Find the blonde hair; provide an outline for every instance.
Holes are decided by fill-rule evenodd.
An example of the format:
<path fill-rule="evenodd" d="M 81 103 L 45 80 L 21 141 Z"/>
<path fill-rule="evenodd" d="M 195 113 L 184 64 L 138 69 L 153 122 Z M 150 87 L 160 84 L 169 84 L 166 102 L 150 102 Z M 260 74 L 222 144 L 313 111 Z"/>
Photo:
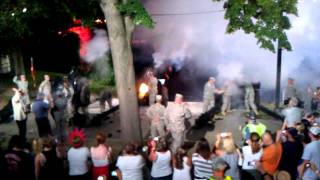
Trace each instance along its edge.
<path fill-rule="evenodd" d="M 232 138 L 228 137 L 227 138 L 223 138 L 222 143 L 222 147 L 223 151 L 227 153 L 227 154 L 234 153 L 236 151 L 236 147 Z"/>
<path fill-rule="evenodd" d="M 34 153 L 37 154 L 41 153 L 43 148 L 43 143 L 41 138 L 37 138 L 39 139 L 34 139 L 32 144 Z"/>

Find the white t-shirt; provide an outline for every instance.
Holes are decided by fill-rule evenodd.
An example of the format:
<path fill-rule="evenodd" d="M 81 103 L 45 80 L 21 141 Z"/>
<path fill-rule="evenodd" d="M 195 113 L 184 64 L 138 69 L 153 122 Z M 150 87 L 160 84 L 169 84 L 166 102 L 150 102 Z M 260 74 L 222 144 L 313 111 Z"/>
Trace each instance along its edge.
<path fill-rule="evenodd" d="M 69 175 L 73 176 L 78 175 L 82 175 L 88 172 L 88 168 L 87 163 L 89 156 L 90 158 L 90 153 L 88 147 L 74 148 L 73 147 L 69 149 L 67 156 L 69 164 Z"/>
<path fill-rule="evenodd" d="M 249 162 L 255 161 L 259 161 L 262 155 L 262 149 L 260 149 L 260 151 L 254 154 L 253 155 L 252 150 L 250 146 L 246 146 L 242 147 L 243 158 L 243 162 L 242 169 L 248 170 L 252 170 L 257 168 L 253 165 L 249 165 Z"/>
<path fill-rule="evenodd" d="M 125 155 L 127 156 L 120 156 L 118 157 L 116 165 L 120 170 L 122 174 L 122 179 L 125 180 L 142 180 L 143 178 L 143 172 L 142 170 L 145 164 L 145 162 L 142 156 L 141 155 L 137 155 L 131 156 Z"/>
<path fill-rule="evenodd" d="M 157 155 L 157 159 L 154 161 L 153 162 L 151 173 L 151 176 L 155 178 L 160 177 L 164 177 L 172 174 L 171 159 L 171 153 L 169 150 L 164 153 L 156 152 Z"/>

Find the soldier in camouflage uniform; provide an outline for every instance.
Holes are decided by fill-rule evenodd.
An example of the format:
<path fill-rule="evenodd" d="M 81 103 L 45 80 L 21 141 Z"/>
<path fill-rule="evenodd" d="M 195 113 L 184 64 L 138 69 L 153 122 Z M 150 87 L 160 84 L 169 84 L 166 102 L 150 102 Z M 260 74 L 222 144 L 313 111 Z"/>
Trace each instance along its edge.
<path fill-rule="evenodd" d="M 204 87 L 203 98 L 203 113 L 204 113 L 215 107 L 215 93 L 222 93 L 216 89 L 215 85 L 215 81 L 216 81 L 214 77 L 210 77 L 207 83 L 206 83 Z"/>
<path fill-rule="evenodd" d="M 294 79 L 290 78 L 288 78 L 288 83 L 283 93 L 283 100 L 285 103 L 283 104 L 288 104 L 285 102 L 289 102 L 290 98 L 295 97 L 299 99 L 298 92 L 294 85 Z"/>
<path fill-rule="evenodd" d="M 191 118 L 191 112 L 189 109 L 187 104 L 183 102 L 183 96 L 180 94 L 176 94 L 175 98 L 175 102 L 173 104 L 169 104 L 166 108 L 164 118 L 165 116 L 165 122 L 167 129 L 171 134 L 173 139 L 171 146 L 171 149 L 174 154 L 178 148 L 184 143 L 185 137 L 185 129 L 186 131 L 185 121 Z"/>
<path fill-rule="evenodd" d="M 166 107 L 161 104 L 162 98 L 162 96 L 161 95 L 157 95 L 156 98 L 156 104 L 151 105 L 148 109 L 147 111 L 147 115 L 150 119 L 151 121 L 150 130 L 152 139 L 153 138 L 158 136 L 165 137 L 164 122 L 164 113 L 166 109 L 164 108 Z"/>
<path fill-rule="evenodd" d="M 231 111 L 231 105 L 232 93 L 233 95 L 232 91 L 234 87 L 233 85 L 234 85 L 232 81 L 227 81 L 224 88 L 223 95 L 223 103 L 221 109 L 221 113 L 224 117 L 225 116 L 227 111 Z"/>
<path fill-rule="evenodd" d="M 150 71 L 149 73 L 148 71 L 148 77 L 149 93 L 149 104 L 150 106 L 155 103 L 156 99 L 156 95 L 158 94 L 158 82 L 157 78 L 152 74 L 154 73 Z"/>
<path fill-rule="evenodd" d="M 245 86 L 245 103 L 246 111 L 249 112 L 250 112 L 250 108 L 251 108 L 253 112 L 257 115 L 259 114 L 257 110 L 257 108 L 255 104 L 255 94 L 254 89 L 251 83 L 247 83 Z"/>

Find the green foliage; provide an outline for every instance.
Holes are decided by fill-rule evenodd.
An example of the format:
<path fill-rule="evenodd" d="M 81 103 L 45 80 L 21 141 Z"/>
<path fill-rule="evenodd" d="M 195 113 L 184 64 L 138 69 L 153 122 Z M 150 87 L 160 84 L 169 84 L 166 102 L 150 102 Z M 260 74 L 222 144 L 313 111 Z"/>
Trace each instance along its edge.
<path fill-rule="evenodd" d="M 114 87 L 115 85 L 115 76 L 113 68 L 111 59 L 109 57 L 105 56 L 100 59 L 97 60 L 93 65 L 93 72 L 90 74 L 89 79 L 91 80 L 90 87 L 91 91 L 95 93 L 98 93 L 107 87 Z"/>
<path fill-rule="evenodd" d="M 138 0 L 130 0 L 126 3 L 121 4 L 117 7 L 119 8 L 120 12 L 127 16 L 129 16 L 131 17 L 134 24 L 137 25 L 141 25 L 149 28 L 153 28 L 154 26 L 154 22 L 150 15 L 143 6 L 141 2 Z"/>
<path fill-rule="evenodd" d="M 96 17 L 102 17 L 102 13 L 99 4 L 99 0 L 74 0 L 70 1 L 52 0 L 20 0 L 16 1 L 8 0 L 1 0 L 0 7 L 0 49 L 17 46 L 19 43 L 23 43 L 30 39 L 36 41 L 43 36 L 56 33 L 61 30 L 65 30 L 71 26 L 74 18 L 83 20 L 81 22 L 93 22 Z"/>
<path fill-rule="evenodd" d="M 228 33 L 232 33 L 238 30 L 243 30 L 246 34 L 252 33 L 254 34 L 260 47 L 267 49 L 275 53 L 275 44 L 279 39 L 280 48 L 291 50 L 291 45 L 287 38 L 286 31 L 291 28 L 291 25 L 288 16 L 291 15 L 298 15 L 297 4 L 297 0 L 212 0 L 215 1 L 225 1 L 224 7 L 226 10 L 225 15 L 225 19 L 229 21 L 226 31 Z"/>

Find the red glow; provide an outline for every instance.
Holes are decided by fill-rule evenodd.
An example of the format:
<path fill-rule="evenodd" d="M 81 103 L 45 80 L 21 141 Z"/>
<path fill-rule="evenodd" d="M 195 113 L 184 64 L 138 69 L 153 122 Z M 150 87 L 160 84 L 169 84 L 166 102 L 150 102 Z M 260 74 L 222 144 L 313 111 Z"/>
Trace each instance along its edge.
<path fill-rule="evenodd" d="M 86 55 L 87 51 L 87 45 L 90 40 L 92 37 L 91 33 L 90 28 L 81 26 L 76 26 L 78 27 L 73 27 L 67 30 L 70 32 L 72 32 L 78 35 L 80 40 L 80 57 L 84 57 Z"/>

